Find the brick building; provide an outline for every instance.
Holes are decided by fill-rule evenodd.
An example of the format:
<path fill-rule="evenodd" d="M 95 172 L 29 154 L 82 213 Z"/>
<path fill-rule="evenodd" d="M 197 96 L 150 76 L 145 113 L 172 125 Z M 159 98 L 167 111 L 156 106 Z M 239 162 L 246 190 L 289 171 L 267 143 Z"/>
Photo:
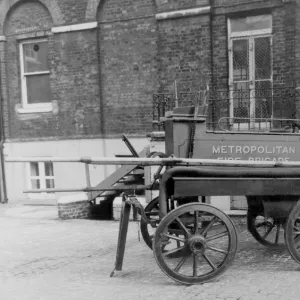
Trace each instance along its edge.
<path fill-rule="evenodd" d="M 204 81 L 210 85 L 214 100 L 210 106 L 209 115 L 212 128 L 216 127 L 216 120 L 223 116 L 230 120 L 252 116 L 261 117 L 296 117 L 299 104 L 295 91 L 300 79 L 300 57 L 296 50 L 300 44 L 300 1 L 278 0 L 181 0 L 133 0 L 129 1 L 101 0 L 0 0 L 0 83 L 2 103 L 1 116 L 3 123 L 2 139 L 4 143 L 4 156 L 111 156 L 127 151 L 120 139 L 120 133 L 126 133 L 139 151 L 147 144 L 146 133 L 152 130 L 153 93 L 174 93 L 174 81 L 178 83 L 178 93 L 196 91 Z M 24 195 L 22 191 L 29 188 L 62 187 L 60 188 L 84 186 L 84 166 L 65 164 L 31 163 L 25 166 L 20 164 L 6 164 L 5 169 L 8 200 L 13 201 L 38 198 L 47 201 L 55 200 L 55 194 Z M 113 168 L 92 168 L 92 184 L 101 181 Z"/>

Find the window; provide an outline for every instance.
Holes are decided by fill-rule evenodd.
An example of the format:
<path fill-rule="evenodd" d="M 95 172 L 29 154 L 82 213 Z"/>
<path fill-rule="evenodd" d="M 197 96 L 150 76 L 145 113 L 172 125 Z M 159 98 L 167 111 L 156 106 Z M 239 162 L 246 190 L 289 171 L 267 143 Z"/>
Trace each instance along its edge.
<path fill-rule="evenodd" d="M 52 109 L 52 98 L 50 86 L 50 74 L 48 64 L 48 40 L 33 40 L 31 41 L 27 41 L 20 44 L 21 77 L 22 87 L 22 105 L 23 109 L 42 111 Z"/>
<path fill-rule="evenodd" d="M 35 190 L 53 188 L 55 188 L 54 177 L 53 164 L 50 162 L 31 162 L 29 165 L 29 188 Z M 55 194 L 51 193 L 44 193 L 43 191 L 42 196 L 44 197 L 53 198 Z M 29 196 L 34 197 L 41 197 L 41 194 L 32 194 Z"/>
<path fill-rule="evenodd" d="M 260 15 L 260 16 L 230 19 L 228 24 L 229 34 L 229 76 L 230 100 L 230 109 L 231 123 L 240 127 L 242 123 L 247 123 L 245 128 L 254 128 L 262 126 L 267 127 L 269 121 L 266 121 L 272 117 L 272 25 L 272 19 L 270 15 Z"/>

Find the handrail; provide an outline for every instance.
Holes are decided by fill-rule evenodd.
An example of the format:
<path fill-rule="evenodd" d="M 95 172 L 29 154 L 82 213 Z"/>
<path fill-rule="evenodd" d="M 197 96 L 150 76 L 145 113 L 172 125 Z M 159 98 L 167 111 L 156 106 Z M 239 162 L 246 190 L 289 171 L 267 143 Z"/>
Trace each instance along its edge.
<path fill-rule="evenodd" d="M 297 126 L 295 127 L 299 127 L 300 121 L 300 119 L 295 119 L 275 118 L 253 118 L 233 117 L 221 117 L 218 122 L 218 127 L 223 131 L 231 131 L 226 128 L 223 128 L 221 123 L 224 121 L 228 122 L 232 125 L 237 123 L 238 131 L 242 131 L 240 124 L 248 124 L 247 128 L 243 128 L 243 129 L 248 131 L 252 129 L 250 124 L 253 123 L 259 123 L 258 127 L 255 127 L 253 131 L 262 130 L 269 131 L 273 129 L 271 126 L 270 128 L 267 126 L 273 122 L 290 122 L 292 126 L 296 124 Z M 266 128 L 261 128 L 261 124 L 266 124 Z M 237 120 L 242 121 L 240 122 L 233 122 L 233 120 Z"/>

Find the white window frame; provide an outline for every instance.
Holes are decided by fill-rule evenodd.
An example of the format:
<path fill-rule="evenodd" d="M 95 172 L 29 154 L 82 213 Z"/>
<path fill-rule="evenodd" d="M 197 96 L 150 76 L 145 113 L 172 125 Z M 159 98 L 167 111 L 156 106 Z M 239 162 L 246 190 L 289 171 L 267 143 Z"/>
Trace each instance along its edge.
<path fill-rule="evenodd" d="M 33 190 L 31 179 L 39 179 L 40 181 L 40 189 L 46 189 L 46 179 L 49 179 L 54 180 L 54 184 L 56 183 L 55 182 L 54 166 L 52 164 L 53 170 L 53 176 L 46 176 L 45 169 L 45 162 L 37 162 L 38 164 L 39 176 L 32 176 L 31 174 L 31 170 L 30 161 L 27 165 L 27 175 L 28 173 L 27 179 L 27 183 L 28 189 Z M 56 197 L 55 193 L 48 193 L 43 192 L 39 193 L 29 193 L 28 196 L 31 199 L 55 199 Z"/>
<path fill-rule="evenodd" d="M 21 88 L 22 108 L 18 109 L 18 112 L 23 113 L 45 112 L 52 111 L 52 102 L 46 103 L 37 103 L 29 104 L 28 101 L 26 76 L 37 75 L 41 75 L 50 74 L 50 70 L 47 71 L 35 72 L 26 73 L 24 69 L 24 55 L 23 51 L 24 51 L 23 45 L 41 42 L 48 42 L 48 39 L 42 38 L 44 39 L 32 39 L 21 42 L 20 42 L 19 46 L 20 64 L 21 86 Z"/>
<path fill-rule="evenodd" d="M 255 38 L 268 37 L 270 38 L 271 48 L 272 49 L 273 42 L 272 31 L 272 23 L 270 28 L 259 30 L 253 30 L 237 32 L 231 32 L 231 20 L 229 17 L 227 20 L 228 35 L 229 69 L 229 83 L 228 81 L 230 96 L 229 108 L 230 114 L 230 123 L 233 128 L 244 129 L 248 129 L 248 124 L 238 123 L 240 124 L 233 123 L 234 116 L 233 89 L 234 84 L 233 77 L 233 40 L 248 39 L 249 43 L 249 80 L 244 82 L 249 82 L 250 95 L 253 95 L 252 91 L 255 91 L 255 65 L 254 61 L 255 53 L 254 40 Z M 254 118 L 255 112 L 255 98 L 250 97 L 250 118 Z M 250 128 L 262 126 L 262 128 L 270 128 L 270 122 L 266 122 L 261 124 L 253 122 L 250 122 Z M 271 67 L 271 82 L 273 82 L 273 67 Z M 272 104 L 271 113 L 273 115 L 273 100 Z M 271 64 L 273 62 L 273 58 L 271 61 Z M 272 51 L 270 56 L 272 57 Z M 267 78 L 265 81 L 269 81 Z M 271 114 L 271 118 L 274 116 Z"/>

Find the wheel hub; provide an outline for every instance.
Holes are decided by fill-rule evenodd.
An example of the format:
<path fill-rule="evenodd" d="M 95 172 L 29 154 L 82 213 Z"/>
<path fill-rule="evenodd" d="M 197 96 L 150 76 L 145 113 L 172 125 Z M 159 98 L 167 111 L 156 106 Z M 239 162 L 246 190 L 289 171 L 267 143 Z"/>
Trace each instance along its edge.
<path fill-rule="evenodd" d="M 197 254 L 204 253 L 207 247 L 207 244 L 204 237 L 200 235 L 196 235 L 189 238 L 188 243 L 189 247 L 192 252 L 192 253 Z"/>

